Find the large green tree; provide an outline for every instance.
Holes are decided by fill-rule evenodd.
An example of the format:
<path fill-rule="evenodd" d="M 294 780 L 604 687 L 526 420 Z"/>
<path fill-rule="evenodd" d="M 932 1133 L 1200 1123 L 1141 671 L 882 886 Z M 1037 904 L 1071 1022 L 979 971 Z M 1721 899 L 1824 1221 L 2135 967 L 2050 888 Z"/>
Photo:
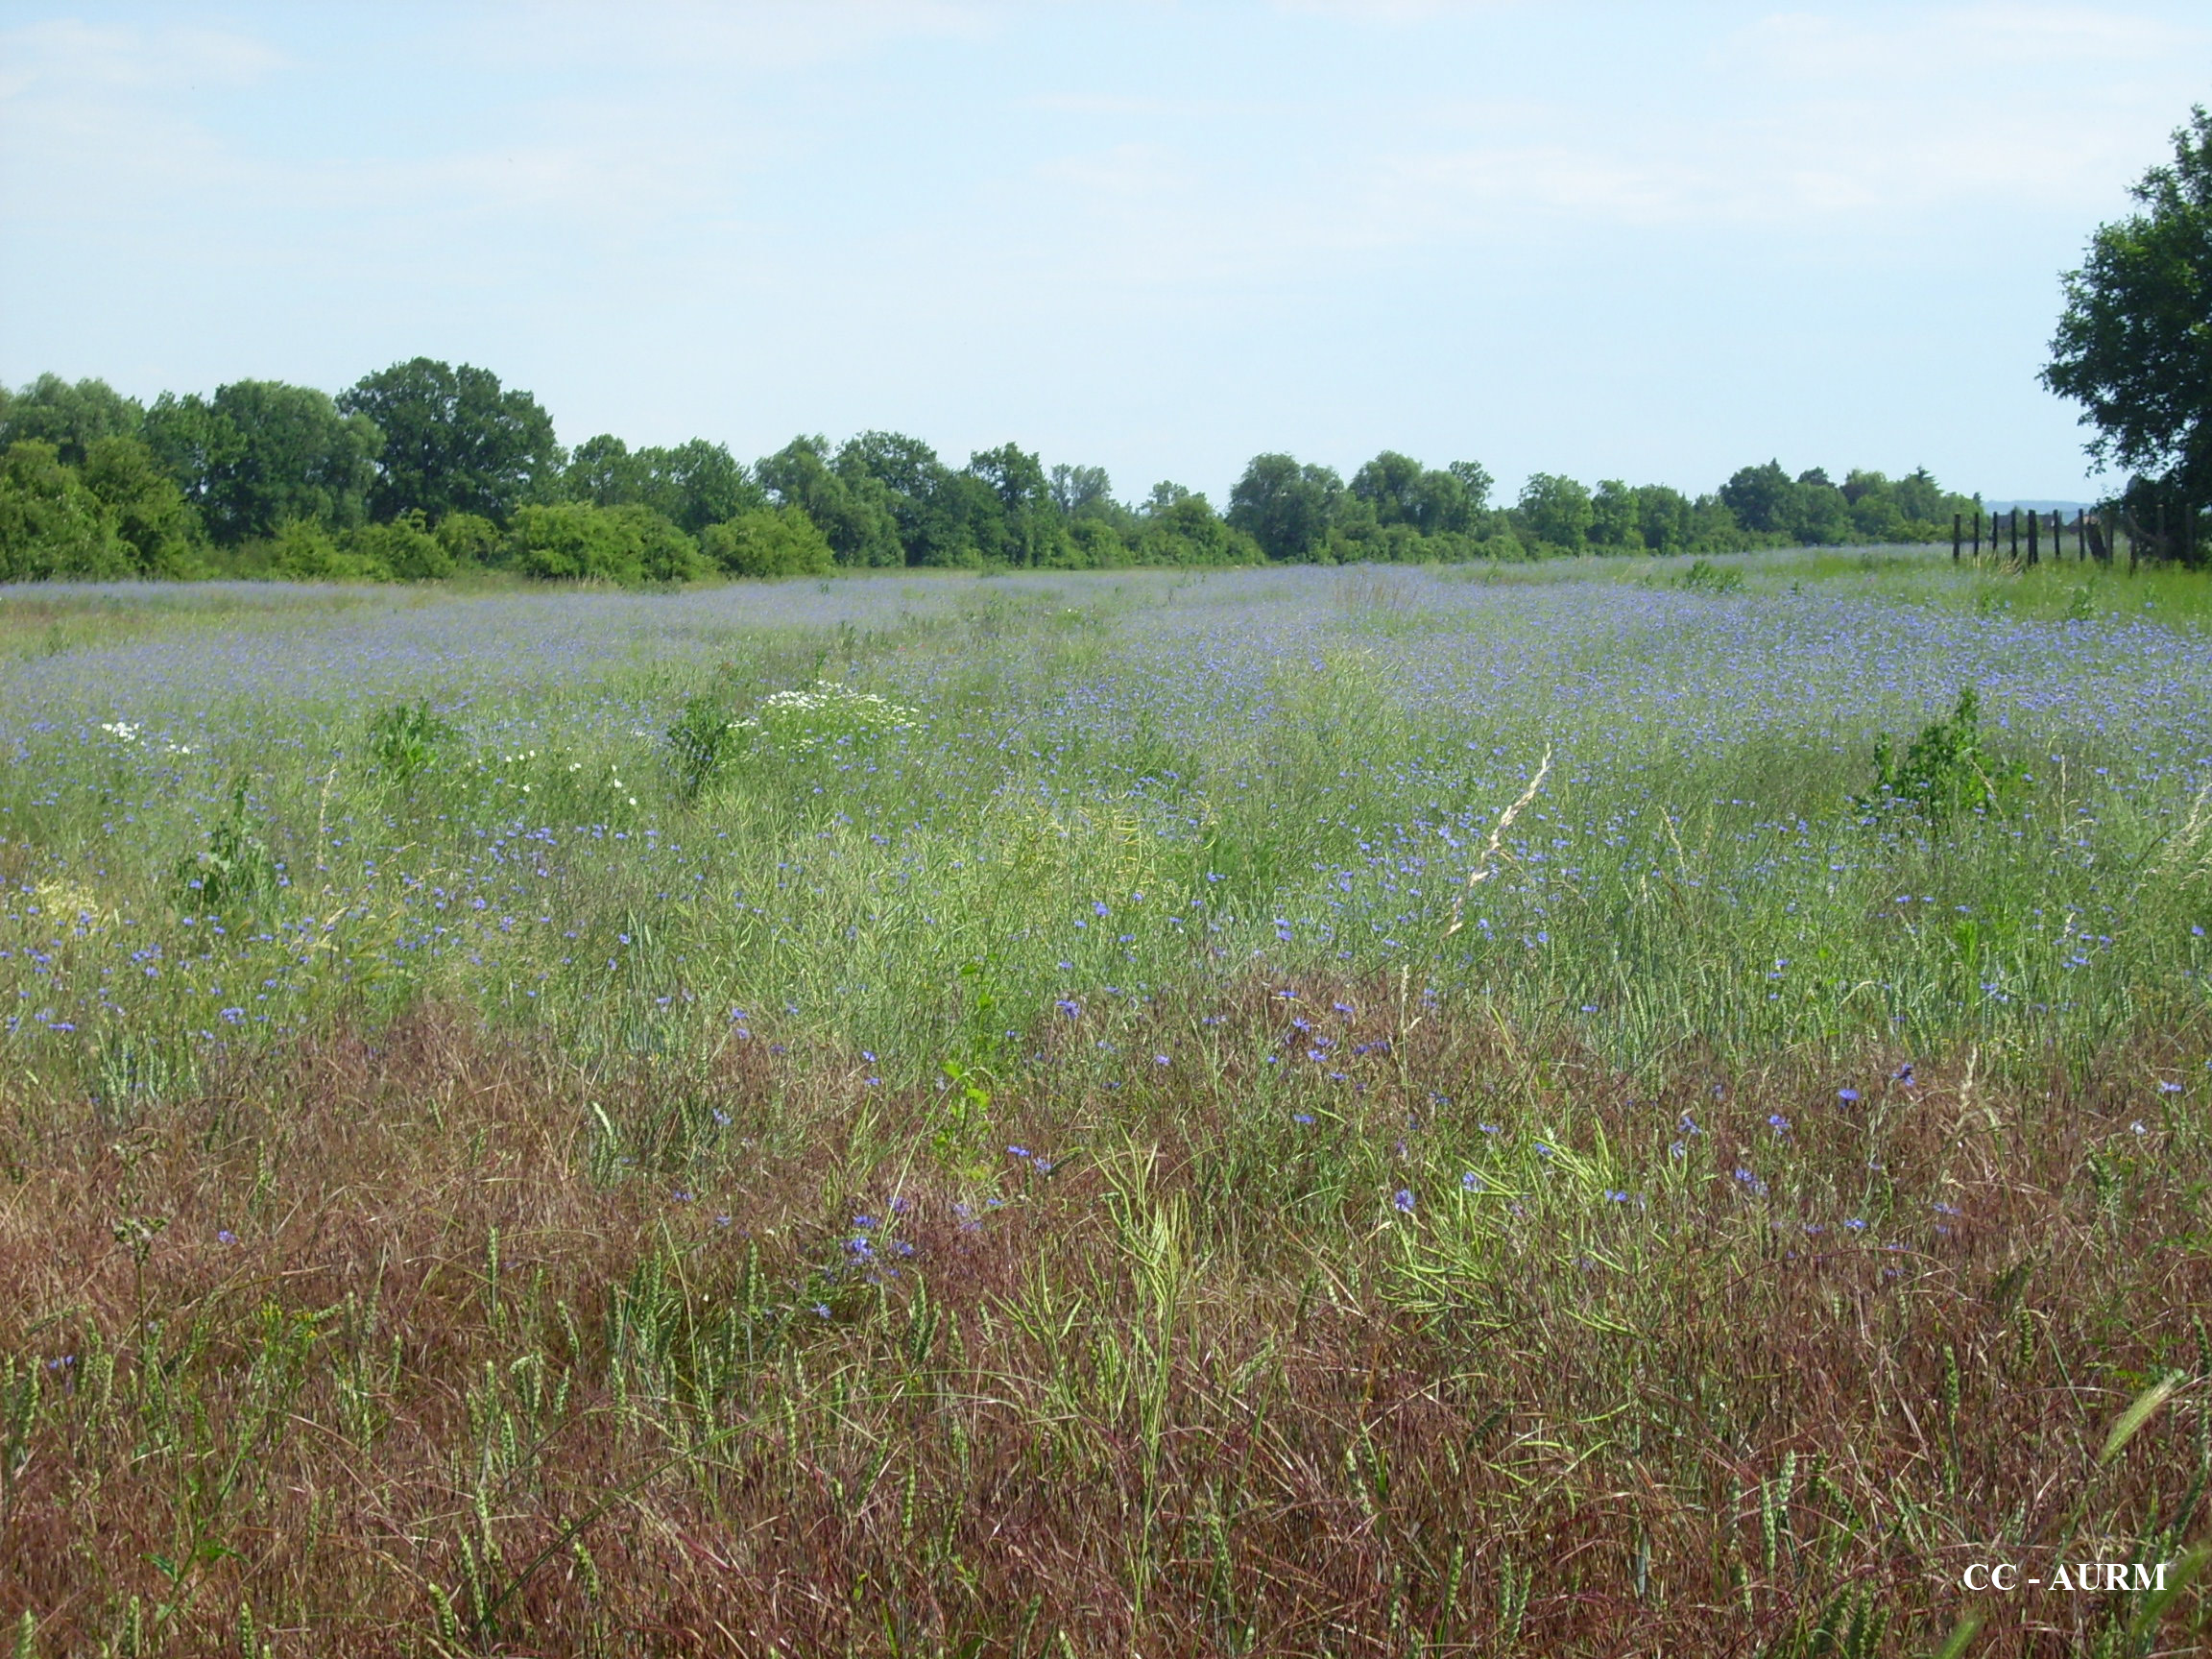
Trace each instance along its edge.
<path fill-rule="evenodd" d="M 140 571 L 174 576 L 191 575 L 197 567 L 195 555 L 201 533 L 198 515 L 139 438 L 117 432 L 92 440 L 80 474 L 86 489 L 104 507 L 116 536 L 132 549 Z"/>
<path fill-rule="evenodd" d="M 1531 475 L 1523 488 L 1517 508 L 1524 528 L 1539 544 L 1579 553 L 1585 548 L 1597 516 L 1589 490 L 1572 477 L 1539 472 Z"/>
<path fill-rule="evenodd" d="M 1796 505 L 1797 486 L 1774 459 L 1764 465 L 1740 469 L 1719 491 L 1719 499 L 1745 530 L 1761 534 L 1782 533 L 1789 528 Z"/>
<path fill-rule="evenodd" d="M 604 507 L 637 505 L 651 508 L 691 535 L 765 505 L 765 495 L 726 447 L 698 438 L 674 447 L 651 446 L 633 451 L 619 437 L 602 433 L 576 446 L 564 472 L 566 496 Z"/>
<path fill-rule="evenodd" d="M 59 461 L 56 445 L 34 439 L 14 443 L 0 458 L 0 581 L 61 577 L 110 578 L 132 573 L 132 550 L 116 536 L 111 519 L 73 469 Z"/>
<path fill-rule="evenodd" d="M 973 452 L 967 471 L 989 488 L 998 504 L 998 524 L 1000 544 L 996 556 L 1009 564 L 1030 567 L 1048 562 L 1058 543 L 1061 526 L 1045 469 L 1038 455 L 1008 443 L 991 450 Z"/>
<path fill-rule="evenodd" d="M 1490 488 L 1489 474 L 1477 463 L 1456 463 L 1448 469 L 1432 469 L 1399 452 L 1383 451 L 1357 470 L 1348 489 L 1352 499 L 1371 505 L 1378 526 L 1409 525 L 1422 537 L 1471 531 Z"/>
<path fill-rule="evenodd" d="M 871 429 L 852 437 L 838 449 L 833 466 L 852 490 L 886 505 L 894 522 L 904 564 L 917 565 L 966 565 L 979 559 L 968 513 L 959 493 L 948 487 L 950 472 L 928 444 L 902 434 Z"/>
<path fill-rule="evenodd" d="M 2082 421 L 2096 428 L 2089 454 L 2152 478 L 2200 503 L 2212 494 L 2212 117 L 2200 105 L 2174 134 L 2175 161 L 2151 168 L 2130 192 L 2142 210 L 2096 230 L 2081 267 L 2064 276 L 2065 304 L 2041 378 L 2051 391 L 2083 405 Z"/>
<path fill-rule="evenodd" d="M 504 523 L 517 506 L 557 494 L 562 461 L 549 414 L 526 391 L 503 389 L 497 375 L 487 370 L 420 357 L 367 376 L 338 399 L 341 410 L 369 417 L 385 436 L 370 504 L 376 518 L 388 520 L 407 511 L 420 511 L 433 523 L 451 513 L 468 512 Z"/>
<path fill-rule="evenodd" d="M 115 392 L 104 379 L 84 378 L 73 384 L 53 373 L 45 373 L 0 404 L 0 452 L 20 440 L 52 444 L 61 464 L 82 468 L 94 442 L 106 437 L 137 435 L 144 413 L 137 402 Z"/>
<path fill-rule="evenodd" d="M 849 472 L 832 466 L 825 437 L 801 435 L 778 452 L 756 463 L 753 472 L 760 488 L 773 495 L 778 505 L 801 508 L 828 539 L 840 565 L 850 566 L 895 566 L 906 562 L 898 521 L 892 510 L 892 492 L 878 479 L 864 472 Z"/>
<path fill-rule="evenodd" d="M 1276 452 L 1255 456 L 1232 491 L 1227 522 L 1254 539 L 1268 559 L 1276 561 L 1312 560 L 1325 544 L 1344 490 L 1335 470 L 1316 465 L 1301 465 L 1291 455 Z"/>
<path fill-rule="evenodd" d="M 212 539 L 227 545 L 251 538 L 268 538 L 288 521 L 309 521 L 335 532 L 363 522 L 381 436 L 374 422 L 363 414 L 342 414 L 325 393 L 276 381 L 246 380 L 224 385 L 210 399 L 164 395 L 146 415 L 143 438 L 156 460 L 199 510 Z"/>

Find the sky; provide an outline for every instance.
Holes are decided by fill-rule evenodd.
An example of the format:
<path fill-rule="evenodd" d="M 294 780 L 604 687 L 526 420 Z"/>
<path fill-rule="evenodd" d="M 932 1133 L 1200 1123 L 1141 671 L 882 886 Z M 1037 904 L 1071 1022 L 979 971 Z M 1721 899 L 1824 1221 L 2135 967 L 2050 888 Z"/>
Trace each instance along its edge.
<path fill-rule="evenodd" d="M 1710 490 L 1743 464 L 1933 470 L 1946 485 L 1999 497 L 2087 498 L 2098 488 L 2073 410 L 2038 386 L 2066 271 L 2212 85 L 2212 10 L 2199 4 L 1613 4 L 1562 0 L 802 0 L 798 3 L 60 4 L 0 0 L 0 380 L 96 375 L 139 397 L 262 376 L 337 389 L 416 354 L 481 365 L 539 397 L 568 444 L 607 430 L 639 445 L 708 437 L 751 459 L 804 432 L 906 431 L 953 460 L 1010 440 L 1053 461 L 1104 465 L 1125 498 L 1170 478 L 1222 500 L 1250 455 L 1281 449 L 1349 471 L 1380 449 L 1486 465 L 1509 495 L 1534 470 Z"/>

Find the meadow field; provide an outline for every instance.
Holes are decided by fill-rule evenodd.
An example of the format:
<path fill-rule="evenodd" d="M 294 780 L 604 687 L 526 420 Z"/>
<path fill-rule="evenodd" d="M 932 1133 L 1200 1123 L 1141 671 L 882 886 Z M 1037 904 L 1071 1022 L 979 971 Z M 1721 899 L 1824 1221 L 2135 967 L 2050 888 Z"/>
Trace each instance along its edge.
<path fill-rule="evenodd" d="M 2204 1647 L 2212 1295 L 2212 602 L 2193 574 L 1956 569 L 1943 549 L 1461 566 L 812 580 L 654 593 L 144 585 L 0 589 L 0 1642 L 13 1654 L 670 1655 L 2173 1654 Z M 1969 1567 L 2018 1568 L 2010 1593 L 1960 1587 Z"/>

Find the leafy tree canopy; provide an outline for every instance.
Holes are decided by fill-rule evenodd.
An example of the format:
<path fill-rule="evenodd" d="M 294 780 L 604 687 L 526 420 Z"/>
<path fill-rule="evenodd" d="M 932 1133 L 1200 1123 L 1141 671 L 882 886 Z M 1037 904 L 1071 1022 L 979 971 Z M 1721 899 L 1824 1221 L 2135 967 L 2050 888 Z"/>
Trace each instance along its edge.
<path fill-rule="evenodd" d="M 564 474 L 568 497 L 601 506 L 645 505 L 692 535 L 765 503 L 765 495 L 726 446 L 696 439 L 673 447 L 647 447 L 634 451 L 620 438 L 603 433 L 576 446 Z"/>
<path fill-rule="evenodd" d="M 906 562 L 890 489 L 869 473 L 833 467 L 826 438 L 801 435 L 777 453 L 758 462 L 753 471 L 757 482 L 779 505 L 802 509 L 828 539 L 841 565 L 894 566 Z"/>
<path fill-rule="evenodd" d="M 469 512 L 504 523 L 518 505 L 552 493 L 560 476 L 561 461 L 551 418 L 527 391 L 503 389 L 497 376 L 487 370 L 420 357 L 366 376 L 338 400 L 343 412 L 369 417 L 385 437 L 370 502 L 375 517 L 388 520 L 406 511 L 421 511 L 432 523 L 452 512 Z"/>
<path fill-rule="evenodd" d="M 274 381 L 246 380 L 220 387 L 212 399 L 164 395 L 147 414 L 142 434 L 155 459 L 199 509 L 213 540 L 228 546 L 251 538 L 268 538 L 288 521 L 306 520 L 335 531 L 363 521 L 382 436 L 366 415 L 341 413 L 329 397 L 319 390 Z"/>
<path fill-rule="evenodd" d="M 117 536 L 131 548 L 137 569 L 152 574 L 186 577 L 197 570 L 196 549 L 202 536 L 199 516 L 176 485 L 160 469 L 147 445 L 136 437 L 118 433 L 92 440 L 80 473 L 86 489 L 104 508 Z"/>
<path fill-rule="evenodd" d="M 2212 114 L 2197 106 L 2189 122 L 2174 133 L 2175 160 L 2151 168 L 2130 192 L 2143 210 L 2096 230 L 2081 267 L 2064 276 L 2065 304 L 2041 378 L 2051 391 L 2083 405 L 2082 422 L 2097 428 L 2088 447 L 2091 456 L 2152 476 L 2201 502 L 2212 493 Z"/>
<path fill-rule="evenodd" d="M 98 500 L 59 456 L 56 445 L 26 439 L 12 445 L 0 461 L 0 580 L 15 581 L 60 577 L 110 578 L 131 573 L 130 549 L 118 540 Z"/>
<path fill-rule="evenodd" d="M 144 413 L 137 402 L 115 392 L 104 379 L 86 378 L 73 384 L 48 373 L 0 403 L 0 452 L 21 440 L 52 444 L 61 464 L 82 468 L 93 444 L 104 437 L 137 435 Z"/>
<path fill-rule="evenodd" d="M 1794 492 L 1792 480 L 1774 459 L 1761 466 L 1740 469 L 1719 490 L 1719 498 L 1744 529 L 1757 533 L 1780 533 L 1785 530 Z"/>
<path fill-rule="evenodd" d="M 1268 559 L 1280 562 L 1311 559 L 1323 545 L 1344 489 L 1338 474 L 1331 468 L 1301 464 L 1286 453 L 1269 453 L 1255 456 L 1232 492 L 1228 523 L 1255 540 Z"/>
<path fill-rule="evenodd" d="M 1109 473 L 1101 467 L 1056 464 L 1050 469 L 1049 490 L 1053 503 L 1064 517 L 1072 519 L 1088 517 L 1109 517 L 1114 508 Z"/>
<path fill-rule="evenodd" d="M 1531 475 L 1523 488 L 1518 512 L 1540 543 L 1577 552 L 1586 545 L 1597 517 L 1591 492 L 1573 478 L 1541 472 Z"/>

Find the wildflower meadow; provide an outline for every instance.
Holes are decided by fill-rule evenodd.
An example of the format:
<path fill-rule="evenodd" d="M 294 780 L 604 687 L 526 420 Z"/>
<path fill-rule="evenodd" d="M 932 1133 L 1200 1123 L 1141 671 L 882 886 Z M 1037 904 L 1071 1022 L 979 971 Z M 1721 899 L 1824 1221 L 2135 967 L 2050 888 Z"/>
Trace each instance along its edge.
<path fill-rule="evenodd" d="M 2211 1447 L 2212 608 L 2191 571 L 1982 570 L 1917 548 L 1500 565 L 846 576 L 661 591 L 157 584 L 0 589 L 0 1641 L 15 1655 L 562 1654 L 2160 1654 L 2200 1650 Z"/>

